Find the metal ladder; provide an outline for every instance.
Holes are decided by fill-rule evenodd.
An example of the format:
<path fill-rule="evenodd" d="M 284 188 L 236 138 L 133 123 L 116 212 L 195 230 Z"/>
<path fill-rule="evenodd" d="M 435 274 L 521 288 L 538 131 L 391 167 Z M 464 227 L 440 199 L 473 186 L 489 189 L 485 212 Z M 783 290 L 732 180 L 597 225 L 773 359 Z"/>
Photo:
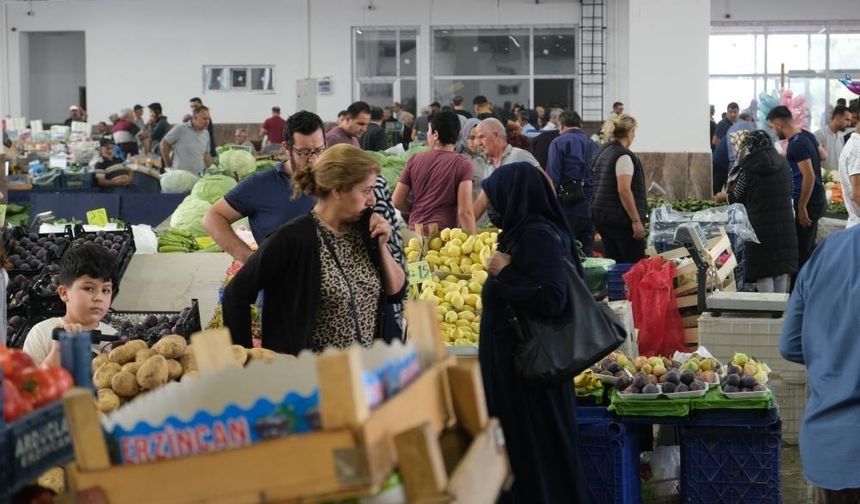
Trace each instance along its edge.
<path fill-rule="evenodd" d="M 581 101 L 579 109 L 584 121 L 602 121 L 605 113 L 604 94 L 604 84 L 606 73 L 605 51 L 606 15 L 606 6 L 604 0 L 581 0 L 580 33 L 580 53 L 579 72 L 581 83 Z"/>

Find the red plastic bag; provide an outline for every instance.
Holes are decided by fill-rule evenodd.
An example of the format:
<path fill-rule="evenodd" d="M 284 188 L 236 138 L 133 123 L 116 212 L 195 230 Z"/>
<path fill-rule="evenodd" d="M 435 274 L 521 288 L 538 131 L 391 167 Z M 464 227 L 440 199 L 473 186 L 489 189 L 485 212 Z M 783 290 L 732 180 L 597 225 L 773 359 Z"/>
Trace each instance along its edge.
<path fill-rule="evenodd" d="M 639 330 L 638 337 L 638 350 L 640 355 L 650 356 L 658 355 L 670 358 L 676 350 L 685 351 L 683 327 L 674 292 L 673 278 L 675 273 L 675 264 L 660 257 L 655 257 L 642 260 L 623 276 L 624 280 L 628 287 L 628 298 L 632 304 L 635 327 Z"/>

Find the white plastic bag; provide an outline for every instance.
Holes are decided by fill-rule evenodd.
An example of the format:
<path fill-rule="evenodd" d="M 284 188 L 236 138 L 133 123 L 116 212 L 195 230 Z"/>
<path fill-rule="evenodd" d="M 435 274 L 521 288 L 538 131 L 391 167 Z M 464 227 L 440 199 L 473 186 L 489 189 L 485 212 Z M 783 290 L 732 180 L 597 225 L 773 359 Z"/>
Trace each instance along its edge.
<path fill-rule="evenodd" d="M 640 460 L 642 464 L 646 464 L 650 466 L 652 477 L 645 482 L 646 491 L 649 497 L 665 497 L 679 494 L 680 468 L 680 446 L 657 446 L 653 452 L 645 452 L 641 454 Z"/>
<path fill-rule="evenodd" d="M 140 254 L 154 254 L 158 253 L 158 238 L 150 225 L 131 225 L 132 231 L 136 248 L 135 255 Z"/>

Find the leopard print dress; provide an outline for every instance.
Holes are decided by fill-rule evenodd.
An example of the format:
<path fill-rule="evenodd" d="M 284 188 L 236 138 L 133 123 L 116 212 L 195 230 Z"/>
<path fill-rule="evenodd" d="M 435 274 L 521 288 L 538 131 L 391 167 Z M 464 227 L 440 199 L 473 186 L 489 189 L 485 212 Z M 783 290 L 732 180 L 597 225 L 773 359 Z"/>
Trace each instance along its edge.
<path fill-rule="evenodd" d="M 316 226 L 321 258 L 321 295 L 312 340 L 312 350 L 318 354 L 328 347 L 345 348 L 358 341 L 363 346 L 370 346 L 374 339 L 377 327 L 378 302 L 382 291 L 382 282 L 366 249 L 360 231 L 354 227 L 344 233 L 336 233 L 325 226 L 316 214 L 312 213 Z M 325 241 L 324 237 L 328 238 L 344 271 L 342 272 Z M 360 331 L 356 332 L 356 318 Z"/>

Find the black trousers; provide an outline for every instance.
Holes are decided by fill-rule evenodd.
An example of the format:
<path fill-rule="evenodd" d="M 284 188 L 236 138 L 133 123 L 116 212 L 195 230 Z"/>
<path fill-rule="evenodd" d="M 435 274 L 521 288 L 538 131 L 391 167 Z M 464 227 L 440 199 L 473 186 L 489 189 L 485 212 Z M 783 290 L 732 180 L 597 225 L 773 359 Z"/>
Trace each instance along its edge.
<path fill-rule="evenodd" d="M 616 261 L 618 263 L 635 263 L 645 257 L 645 241 L 635 239 L 632 234 L 632 225 L 628 226 L 624 226 L 597 224 L 596 228 L 601 237 L 605 256 Z"/>
<path fill-rule="evenodd" d="M 813 220 L 811 225 L 806 228 L 802 227 L 796 219 L 795 223 L 798 242 L 799 261 L 798 265 L 800 270 L 810 257 L 815 247 L 815 241 L 817 236 L 818 224 L 818 220 Z"/>

